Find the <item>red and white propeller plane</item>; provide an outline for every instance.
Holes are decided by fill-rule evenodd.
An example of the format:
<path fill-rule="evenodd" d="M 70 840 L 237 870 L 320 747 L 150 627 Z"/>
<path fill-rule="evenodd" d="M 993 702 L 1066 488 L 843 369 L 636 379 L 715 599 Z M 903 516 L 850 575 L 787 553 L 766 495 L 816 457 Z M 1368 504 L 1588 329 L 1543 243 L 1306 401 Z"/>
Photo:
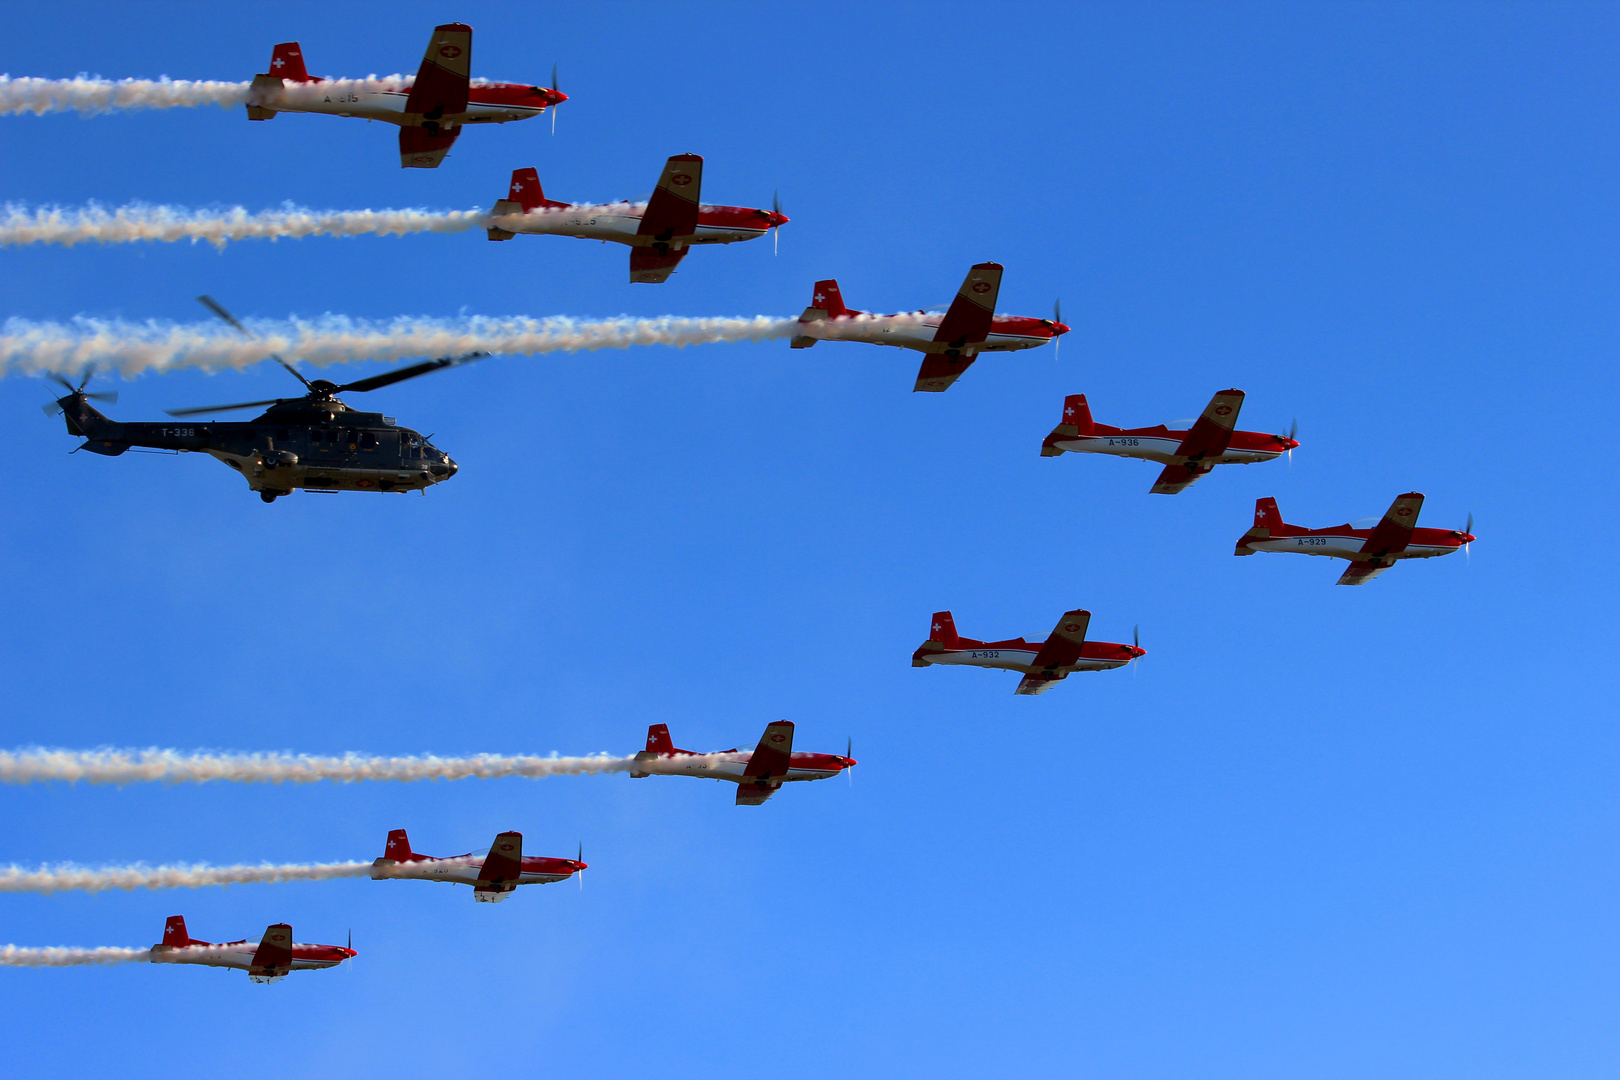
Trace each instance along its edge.
<path fill-rule="evenodd" d="M 406 831 L 401 829 L 389 832 L 384 855 L 373 861 L 373 880 L 412 879 L 468 884 L 474 887 L 474 900 L 480 902 L 500 902 L 520 885 L 553 883 L 565 880 L 588 867 L 583 861 L 522 855 L 522 833 L 507 831 L 496 836 L 488 854 L 481 858 L 471 853 L 448 857 L 435 857 L 413 852 Z"/>
<path fill-rule="evenodd" d="M 1069 331 L 1055 307 L 1053 319 L 994 315 L 1003 269 L 999 263 L 973 265 L 954 301 L 944 314 L 926 311 L 883 316 L 847 309 L 836 280 L 816 282 L 811 305 L 799 318 L 800 332 L 790 340 L 792 348 L 809 348 L 821 340 L 855 341 L 913 349 L 926 354 L 913 391 L 944 392 L 984 352 L 1020 350 L 1039 347 Z"/>
<path fill-rule="evenodd" d="M 152 947 L 150 957 L 152 963 L 190 964 L 245 969 L 253 982 L 274 983 L 295 970 L 309 970 L 333 967 L 358 954 L 352 947 L 294 943 L 290 924 L 271 924 L 258 944 L 245 940 L 221 943 L 210 943 L 189 937 L 184 918 L 177 915 L 168 918 L 162 942 Z"/>
<path fill-rule="evenodd" d="M 1031 642 L 1021 638 L 989 642 L 960 637 L 950 611 L 934 613 L 929 638 L 914 653 L 911 666 L 962 665 L 1019 671 L 1024 675 L 1014 693 L 1033 696 L 1044 692 L 1072 673 L 1120 668 L 1146 654 L 1137 642 L 1130 645 L 1085 640 L 1091 613 L 1082 609 L 1066 612 L 1044 642 Z"/>
<path fill-rule="evenodd" d="M 793 752 L 794 723 L 781 721 L 769 724 L 753 752 L 736 748 L 705 753 L 674 748 L 667 724 L 649 725 L 646 749 L 635 755 L 634 779 L 655 775 L 688 775 L 738 783 L 736 805 L 762 805 L 786 782 L 819 780 L 833 777 L 857 762 L 850 757 L 827 754 Z"/>
<path fill-rule="evenodd" d="M 726 244 L 758 238 L 789 220 L 776 204 L 771 211 L 754 208 L 707 205 L 700 202 L 703 158 L 690 153 L 669 158 L 648 203 L 572 204 L 545 199 L 536 168 L 513 170 L 508 198 L 495 203 L 490 216 L 503 218 L 499 226 L 491 225 L 487 230 L 490 241 L 505 241 L 520 233 L 548 234 L 629 244 L 631 283 L 659 283 L 666 280 L 693 245 Z"/>
<path fill-rule="evenodd" d="M 1062 422 L 1043 440 L 1042 456 L 1058 456 L 1065 452 L 1096 453 L 1145 459 L 1166 465 L 1150 492 L 1176 495 L 1220 464 L 1270 461 L 1297 447 L 1297 426 L 1286 436 L 1234 430 L 1246 394 L 1235 388 L 1216 393 L 1200 417 L 1188 429 L 1162 424 L 1151 427 L 1123 428 L 1094 423 L 1085 394 L 1066 396 Z"/>
<path fill-rule="evenodd" d="M 1427 558 L 1450 554 L 1474 541 L 1472 513 L 1462 531 L 1416 527 L 1425 496 L 1412 491 L 1397 497 L 1382 519 L 1365 519 L 1330 528 L 1312 529 L 1285 524 L 1274 498 L 1257 499 L 1254 526 L 1238 540 L 1235 555 L 1244 556 L 1257 552 L 1291 552 L 1348 559 L 1350 564 L 1336 584 L 1357 586 L 1371 580 L 1402 559 Z"/>
<path fill-rule="evenodd" d="M 568 99 L 555 87 L 556 71 L 552 87 L 470 80 L 471 27 L 457 22 L 436 26 L 417 76 L 395 85 L 379 85 L 377 80 L 323 79 L 309 76 L 297 41 L 274 46 L 270 72 L 254 76 L 247 111 L 250 120 L 269 120 L 279 112 L 323 113 L 399 124 L 399 140 L 402 168 L 436 168 L 467 124 L 503 123 L 535 117 Z"/>

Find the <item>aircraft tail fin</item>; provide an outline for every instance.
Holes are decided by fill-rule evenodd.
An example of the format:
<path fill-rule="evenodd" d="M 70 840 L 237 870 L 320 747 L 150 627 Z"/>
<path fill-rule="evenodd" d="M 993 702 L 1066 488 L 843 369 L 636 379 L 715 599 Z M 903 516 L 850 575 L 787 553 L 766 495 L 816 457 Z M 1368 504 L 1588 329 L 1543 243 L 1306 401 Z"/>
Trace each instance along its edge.
<path fill-rule="evenodd" d="M 1257 500 L 1256 504 L 1254 524 L 1256 528 L 1265 528 L 1269 534 L 1280 531 L 1284 525 L 1277 502 L 1274 497 L 1265 497 Z"/>
<path fill-rule="evenodd" d="M 1042 456 L 1060 456 L 1064 451 L 1054 444 L 1060 440 L 1087 437 L 1094 433 L 1094 424 L 1085 394 L 1067 395 L 1061 421 L 1046 438 L 1042 447 Z"/>
<path fill-rule="evenodd" d="M 827 317 L 832 318 L 844 317 L 852 314 L 843 301 L 838 283 L 834 278 L 816 282 L 814 287 L 811 308 L 826 312 Z"/>
<path fill-rule="evenodd" d="M 384 856 L 397 862 L 412 861 L 416 856 L 412 849 L 406 829 L 395 829 L 388 833 Z"/>
<path fill-rule="evenodd" d="M 512 171 L 508 199 L 519 204 L 524 213 L 550 204 L 544 197 L 541 182 L 536 168 L 530 167 Z"/>
<path fill-rule="evenodd" d="M 962 640 L 956 630 L 951 611 L 942 611 L 934 614 L 931 621 L 929 638 L 914 652 L 912 666 L 917 667 L 930 666 L 929 655 L 957 648 Z"/>
<path fill-rule="evenodd" d="M 189 946 L 194 943 L 188 933 L 184 917 L 176 914 L 167 919 L 163 936 L 162 946 L 177 948 Z"/>
<path fill-rule="evenodd" d="M 1281 532 L 1285 527 L 1277 502 L 1272 496 L 1256 500 L 1254 524 L 1239 540 L 1236 547 L 1235 554 L 1240 556 L 1253 554 L 1254 549 L 1248 546 L 1248 541 L 1269 539 Z"/>
<path fill-rule="evenodd" d="M 646 745 L 646 752 L 657 754 L 671 754 L 676 752 L 667 724 L 654 724 L 649 726 Z"/>
<path fill-rule="evenodd" d="M 299 42 L 286 42 L 274 46 L 269 70 L 267 74 L 285 81 L 302 83 L 316 81 L 308 74 Z"/>

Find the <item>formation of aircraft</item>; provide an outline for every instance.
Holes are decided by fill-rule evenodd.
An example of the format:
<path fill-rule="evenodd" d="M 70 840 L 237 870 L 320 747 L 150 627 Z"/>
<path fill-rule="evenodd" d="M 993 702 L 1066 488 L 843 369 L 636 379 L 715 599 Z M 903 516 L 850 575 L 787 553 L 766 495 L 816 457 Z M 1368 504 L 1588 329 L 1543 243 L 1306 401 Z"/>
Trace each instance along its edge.
<path fill-rule="evenodd" d="M 1315 530 L 1284 523 L 1275 498 L 1262 498 L 1256 501 L 1254 524 L 1237 542 L 1235 555 L 1244 556 L 1258 552 L 1288 552 L 1347 559 L 1351 563 L 1338 580 L 1340 585 L 1360 585 L 1372 580 L 1400 560 L 1446 556 L 1474 542 L 1472 514 L 1461 531 L 1416 527 L 1425 496 L 1414 491 L 1398 496 L 1381 519 L 1371 519 Z"/>
<path fill-rule="evenodd" d="M 762 805 L 786 782 L 819 780 L 833 777 L 856 764 L 846 747 L 846 756 L 793 751 L 794 723 L 783 720 L 768 725 L 754 751 L 736 748 L 711 752 L 699 752 L 675 748 L 666 724 L 649 725 L 645 750 L 635 754 L 634 779 L 655 775 L 686 775 L 738 783 L 736 805 Z"/>
<path fill-rule="evenodd" d="M 403 168 L 438 168 L 465 125 L 509 122 L 533 118 L 568 99 L 557 89 L 555 68 L 552 86 L 470 80 L 472 27 L 458 23 L 436 26 L 417 75 L 398 90 L 366 86 L 366 80 L 325 79 L 309 76 L 300 45 L 291 41 L 274 46 L 269 72 L 254 76 L 247 113 L 250 120 L 267 121 L 281 112 L 320 113 L 388 122 L 399 126 L 399 149 Z"/>
<path fill-rule="evenodd" d="M 1177 494 L 1221 464 L 1236 463 L 1245 464 L 1272 460 L 1298 447 L 1297 427 L 1285 436 L 1235 430 L 1245 396 L 1242 390 L 1230 389 L 1216 393 L 1200 417 L 1186 429 L 1163 424 L 1138 428 L 1121 428 L 1094 422 L 1085 394 L 1066 396 L 1061 423 L 1043 440 L 1042 456 L 1059 456 L 1065 452 L 1105 454 L 1149 460 L 1166 465 L 1151 489 L 1151 493 Z"/>
<path fill-rule="evenodd" d="M 1053 319 L 994 314 L 1003 271 L 1001 264 L 989 262 L 972 266 L 953 302 L 943 314 L 925 311 L 883 316 L 852 310 L 845 305 L 836 279 L 816 282 L 811 304 L 799 318 L 799 333 L 790 340 L 791 348 L 808 348 L 823 340 L 854 341 L 912 349 L 925 354 L 913 391 L 942 393 L 984 352 L 1023 350 L 1042 346 L 1068 332 L 1055 306 Z"/>
<path fill-rule="evenodd" d="M 959 636 L 951 611 L 934 613 L 929 638 L 913 653 L 912 666 L 955 665 L 1011 670 L 1024 674 L 1014 692 L 1021 695 L 1039 695 L 1072 673 L 1120 668 L 1146 654 L 1137 641 L 1130 645 L 1086 639 L 1091 612 L 1079 609 L 1066 612 L 1045 641 L 1030 642 L 1021 637 L 997 641 L 982 641 Z"/>
<path fill-rule="evenodd" d="M 152 947 L 150 957 L 152 963 L 184 964 L 243 969 L 254 983 L 275 983 L 294 970 L 313 970 L 334 967 L 358 954 L 351 944 L 342 946 L 297 943 L 293 941 L 291 926 L 285 923 L 271 924 L 258 944 L 245 939 L 231 942 L 213 943 L 189 937 L 184 917 L 177 915 L 167 919 L 162 942 Z"/>
<path fill-rule="evenodd" d="M 490 216 L 503 218 L 501 225 L 487 228 L 490 241 L 507 241 L 518 233 L 561 235 L 630 245 L 630 283 L 658 283 L 666 281 L 693 245 L 724 244 L 756 239 L 790 221 L 775 204 L 770 211 L 756 208 L 708 205 L 701 203 L 703 157 L 686 153 L 669 158 L 647 203 L 572 204 L 545 199 L 536 168 L 517 169 L 513 171 L 507 199 L 495 203 Z"/>
<path fill-rule="evenodd" d="M 473 886 L 475 902 L 499 902 L 521 885 L 553 883 L 563 881 L 588 867 L 583 861 L 523 855 L 521 832 L 503 832 L 496 836 L 487 855 L 480 857 L 470 853 L 456 856 L 436 857 L 413 852 L 405 829 L 389 831 L 384 854 L 373 862 L 373 880 L 418 879 Z"/>

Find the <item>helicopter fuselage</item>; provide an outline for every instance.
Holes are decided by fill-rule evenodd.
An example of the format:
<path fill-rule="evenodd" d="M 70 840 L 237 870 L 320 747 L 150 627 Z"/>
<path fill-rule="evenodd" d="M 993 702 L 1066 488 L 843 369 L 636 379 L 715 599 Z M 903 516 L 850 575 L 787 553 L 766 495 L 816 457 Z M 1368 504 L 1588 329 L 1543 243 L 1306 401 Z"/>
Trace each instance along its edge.
<path fill-rule="evenodd" d="M 353 410 L 339 402 L 291 402 L 274 405 L 255 420 L 243 422 L 116 422 L 102 415 L 79 393 L 58 399 L 70 432 L 87 439 L 81 449 L 114 457 L 132 448 L 207 453 L 241 474 L 268 501 L 293 490 L 402 492 L 426 489 L 456 474 L 457 464 L 417 432 L 397 426 L 390 416 Z"/>

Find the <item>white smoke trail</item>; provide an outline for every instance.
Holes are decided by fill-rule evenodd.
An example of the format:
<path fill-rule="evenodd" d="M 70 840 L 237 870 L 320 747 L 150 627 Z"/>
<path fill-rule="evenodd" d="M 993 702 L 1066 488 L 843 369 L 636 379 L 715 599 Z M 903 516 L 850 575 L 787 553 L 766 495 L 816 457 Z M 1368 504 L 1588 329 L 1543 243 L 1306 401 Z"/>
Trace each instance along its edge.
<path fill-rule="evenodd" d="M 282 89 L 254 92 L 248 82 L 125 79 L 111 80 L 82 74 L 69 80 L 0 75 L 0 114 L 76 111 L 90 115 L 125 109 L 161 109 L 215 105 L 226 108 L 250 103 L 291 110 L 317 104 L 330 95 L 396 91 L 408 88 L 414 79 L 399 75 L 358 79 L 337 79 L 314 83 L 284 83 Z"/>
<path fill-rule="evenodd" d="M 342 782 L 484 779 L 507 777 L 543 778 L 552 776 L 628 772 L 636 765 L 635 757 L 613 757 L 603 754 L 582 757 L 481 755 L 460 758 L 343 756 L 335 757 L 283 754 L 182 753 L 164 749 L 75 751 L 58 749 L 33 748 L 15 751 L 0 751 L 0 782 L 16 784 L 53 781 L 123 784 L 154 781 L 202 783 L 216 780 L 243 783 L 305 783 L 327 780 Z M 698 755 L 721 761 L 726 755 Z"/>
<path fill-rule="evenodd" d="M 204 241 L 222 249 L 230 240 L 300 238 L 315 236 L 403 235 L 418 233 L 456 233 L 488 226 L 492 218 L 484 211 L 373 210 L 318 212 L 293 206 L 252 214 L 240 206 L 208 211 L 137 204 L 110 209 L 93 205 L 83 208 L 44 207 L 32 209 L 8 203 L 0 212 L 0 246 L 47 244 L 69 246 L 89 242 L 104 243 Z"/>
<path fill-rule="evenodd" d="M 51 894 L 60 891 L 87 891 L 186 888 L 240 884 L 331 880 L 341 878 L 369 876 L 376 872 L 386 876 L 386 870 L 374 871 L 370 861 L 314 864 L 213 866 L 202 865 L 128 866 L 92 868 L 66 864 L 29 869 L 12 866 L 0 869 L 0 892 Z"/>
<path fill-rule="evenodd" d="M 79 374 L 89 368 L 115 368 L 125 375 L 182 368 L 241 369 L 264 360 L 270 352 L 319 366 L 355 360 L 391 360 L 482 351 L 498 354 L 529 354 L 649 345 L 675 345 L 769 340 L 789 336 L 797 325 L 794 320 L 758 316 L 751 318 L 620 317 L 591 322 L 564 317 L 524 318 L 467 317 L 454 319 L 400 318 L 387 322 L 328 317 L 290 322 L 249 322 L 259 340 L 246 340 L 215 324 L 135 323 L 79 318 L 68 324 L 9 319 L 0 328 L 0 372 Z"/>
<path fill-rule="evenodd" d="M 250 83 L 176 80 L 105 79 L 83 75 L 70 79 L 53 79 L 0 75 L 0 114 L 31 112 L 37 115 L 48 112 L 71 111 L 93 114 L 119 109 L 192 107 L 215 105 L 227 108 L 247 103 Z"/>
<path fill-rule="evenodd" d="M 133 204 L 110 209 L 94 204 L 78 209 L 53 206 L 33 208 L 7 203 L 0 212 L 0 246 L 47 244 L 69 246 L 89 242 L 105 243 L 205 241 L 222 249 L 229 240 L 300 238 L 315 236 L 403 235 L 421 233 L 455 233 L 493 226 L 522 232 L 525 220 L 634 213 L 646 204 L 619 203 L 538 208 L 525 214 L 493 215 L 480 210 L 434 211 L 420 209 L 337 211 L 316 211 L 294 206 L 252 213 L 239 206 L 205 211 L 164 205 Z"/>
<path fill-rule="evenodd" d="M 0 947 L 0 966 L 21 967 L 53 967 L 87 965 L 106 965 L 150 961 L 151 949 L 116 947 L 85 948 L 53 947 L 36 948 L 7 945 Z"/>
<path fill-rule="evenodd" d="M 382 361 L 483 351 L 495 354 L 526 355 L 648 345 L 685 345 L 773 340 L 801 333 L 828 340 L 860 335 L 868 323 L 879 319 L 892 324 L 923 321 L 923 313 L 891 316 L 862 316 L 802 324 L 795 319 L 764 316 L 703 318 L 622 316 L 593 322 L 558 316 L 539 319 L 526 317 L 398 318 L 385 322 L 328 315 L 312 320 L 248 321 L 258 340 L 245 340 L 218 324 L 135 323 L 79 317 L 68 324 L 9 318 L 0 328 L 0 375 L 12 372 L 82 375 L 85 370 L 115 368 L 126 376 L 188 368 L 240 370 L 262 361 L 271 353 L 320 366 L 362 360 Z"/>

